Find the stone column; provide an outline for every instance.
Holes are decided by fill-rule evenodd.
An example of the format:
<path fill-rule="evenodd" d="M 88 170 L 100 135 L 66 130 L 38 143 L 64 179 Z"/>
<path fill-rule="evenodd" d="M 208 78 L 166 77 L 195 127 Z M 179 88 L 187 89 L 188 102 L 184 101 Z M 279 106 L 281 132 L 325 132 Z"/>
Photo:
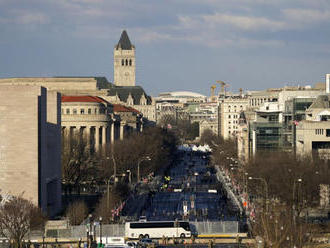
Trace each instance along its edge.
<path fill-rule="evenodd" d="M 140 132 L 143 132 L 143 121 L 141 119 L 140 124 Z"/>
<path fill-rule="evenodd" d="M 95 150 L 97 150 L 98 152 L 99 148 L 99 126 L 95 126 L 95 138 L 94 136 L 95 140 Z"/>
<path fill-rule="evenodd" d="M 106 142 L 106 126 L 102 126 L 102 146 L 105 146 Z"/>
<path fill-rule="evenodd" d="M 90 126 L 86 126 L 85 130 L 86 128 L 86 130 L 84 134 L 85 134 L 86 141 L 88 146 L 90 146 L 91 140 L 90 131 L 91 127 Z"/>
<path fill-rule="evenodd" d="M 70 127 L 66 126 L 64 126 L 63 129 L 63 135 L 64 137 L 62 138 L 68 138 L 70 131 L 69 133 Z"/>
<path fill-rule="evenodd" d="M 74 137 L 79 139 L 80 137 L 80 133 L 81 135 L 80 130 L 80 126 L 75 126 L 73 130 Z"/>
<path fill-rule="evenodd" d="M 114 140 L 115 136 L 114 138 L 115 132 L 114 133 L 115 128 L 115 123 L 114 119 L 111 125 L 110 137 L 111 135 L 110 139 L 111 137 L 111 144 L 114 144 Z"/>
<path fill-rule="evenodd" d="M 121 122 L 120 123 L 120 140 L 123 140 L 124 134 L 124 127 L 125 123 Z"/>
<path fill-rule="evenodd" d="M 252 143 L 252 150 L 253 156 L 255 156 L 256 150 L 256 141 L 257 143 L 256 137 L 257 139 L 256 135 L 256 131 L 254 129 L 253 131 L 252 138 L 253 136 Z"/>

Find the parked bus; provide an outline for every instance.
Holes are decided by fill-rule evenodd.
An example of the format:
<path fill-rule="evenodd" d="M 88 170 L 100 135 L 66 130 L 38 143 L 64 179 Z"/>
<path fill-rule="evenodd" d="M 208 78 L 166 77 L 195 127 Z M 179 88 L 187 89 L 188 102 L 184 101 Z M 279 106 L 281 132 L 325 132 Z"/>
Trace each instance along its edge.
<path fill-rule="evenodd" d="M 143 238 L 154 238 L 171 237 L 169 238 L 178 237 L 184 238 L 191 237 L 191 231 L 190 227 L 189 222 L 183 221 L 149 221 L 145 222 L 127 222 L 125 225 L 125 236 L 128 238 L 142 239 Z"/>

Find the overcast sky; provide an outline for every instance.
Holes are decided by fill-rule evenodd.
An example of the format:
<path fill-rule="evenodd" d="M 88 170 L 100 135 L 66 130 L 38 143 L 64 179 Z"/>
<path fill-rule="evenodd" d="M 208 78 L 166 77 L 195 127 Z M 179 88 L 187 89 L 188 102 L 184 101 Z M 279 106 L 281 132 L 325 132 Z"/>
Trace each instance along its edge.
<path fill-rule="evenodd" d="M 240 88 L 252 90 L 258 90 L 274 87 L 281 87 L 288 84 L 305 85 L 324 81 L 325 73 L 330 73 L 330 0 L 325 0 L 0 0 L 0 77 L 55 76 L 106 76 L 109 81 L 113 82 L 113 47 L 118 42 L 122 30 L 126 29 L 132 43 L 136 46 L 137 84 L 143 86 L 150 95 L 157 95 L 160 91 L 189 90 L 209 95 L 211 85 L 218 79 L 230 83 L 230 90 L 236 91 Z"/>

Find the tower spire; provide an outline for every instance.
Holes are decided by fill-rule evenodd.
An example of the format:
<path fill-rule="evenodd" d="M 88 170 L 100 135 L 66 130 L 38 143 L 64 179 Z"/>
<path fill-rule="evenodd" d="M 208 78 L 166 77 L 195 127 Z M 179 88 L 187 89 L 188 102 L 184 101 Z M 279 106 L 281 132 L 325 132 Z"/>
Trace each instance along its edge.
<path fill-rule="evenodd" d="M 132 50 L 133 46 L 134 47 L 131 43 L 127 33 L 126 30 L 123 30 L 119 41 L 117 45 L 116 44 L 116 49 L 122 48 L 120 49 L 124 50 Z"/>
<path fill-rule="evenodd" d="M 118 43 L 114 47 L 114 81 L 115 85 L 120 86 L 135 86 L 135 46 L 131 42 L 127 34 L 126 30 L 123 30 L 120 38 Z"/>

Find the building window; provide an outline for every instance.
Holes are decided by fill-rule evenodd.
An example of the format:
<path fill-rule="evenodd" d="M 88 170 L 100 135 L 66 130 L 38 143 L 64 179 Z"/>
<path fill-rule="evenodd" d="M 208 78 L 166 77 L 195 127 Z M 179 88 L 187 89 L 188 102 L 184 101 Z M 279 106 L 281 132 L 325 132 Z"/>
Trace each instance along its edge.
<path fill-rule="evenodd" d="M 96 115 L 97 113 L 97 109 L 96 108 L 94 112 L 95 112 Z"/>
<path fill-rule="evenodd" d="M 68 107 L 66 110 L 66 114 L 70 114 L 70 109 Z"/>
<path fill-rule="evenodd" d="M 330 129 L 326 129 L 326 137 L 330 137 Z"/>
<path fill-rule="evenodd" d="M 77 109 L 73 109 L 73 114 L 77 114 Z"/>
<path fill-rule="evenodd" d="M 128 66 L 128 60 L 126 58 L 126 66 Z"/>
<path fill-rule="evenodd" d="M 85 113 L 84 109 L 80 109 L 80 114 L 84 114 Z"/>
<path fill-rule="evenodd" d="M 124 59 L 122 59 L 122 66 L 124 66 L 125 62 L 124 63 Z"/>
<path fill-rule="evenodd" d="M 88 112 L 88 114 L 91 114 L 91 109 L 89 107 Z"/>
<path fill-rule="evenodd" d="M 231 117 L 231 115 L 228 115 L 229 120 Z"/>
<path fill-rule="evenodd" d="M 129 62 L 129 66 L 132 66 L 132 60 L 130 58 Z"/>
<path fill-rule="evenodd" d="M 315 134 L 318 135 L 323 135 L 323 129 L 315 129 Z M 326 134 L 328 134 L 328 130 L 330 129 L 327 129 Z"/>

